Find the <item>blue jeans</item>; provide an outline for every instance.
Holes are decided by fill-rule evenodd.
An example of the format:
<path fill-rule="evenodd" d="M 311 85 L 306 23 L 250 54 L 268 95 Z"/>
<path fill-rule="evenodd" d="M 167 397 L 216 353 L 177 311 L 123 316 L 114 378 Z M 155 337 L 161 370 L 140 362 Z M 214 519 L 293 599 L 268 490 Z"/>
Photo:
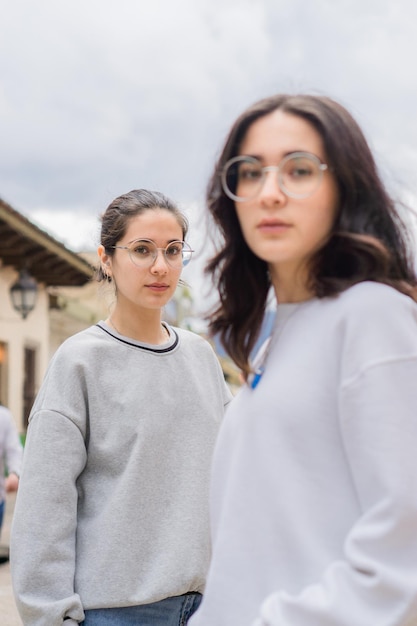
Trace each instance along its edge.
<path fill-rule="evenodd" d="M 119 608 L 95 609 L 85 611 L 85 620 L 79 626 L 186 626 L 189 619 L 199 606 L 202 599 L 202 595 L 198 593 L 190 593 L 184 595 L 167 598 L 158 602 L 137 606 Z"/>

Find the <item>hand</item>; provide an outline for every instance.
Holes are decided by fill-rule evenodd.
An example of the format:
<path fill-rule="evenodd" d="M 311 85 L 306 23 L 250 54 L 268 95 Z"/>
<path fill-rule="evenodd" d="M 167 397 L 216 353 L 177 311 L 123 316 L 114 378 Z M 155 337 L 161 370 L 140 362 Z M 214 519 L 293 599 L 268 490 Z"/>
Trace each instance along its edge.
<path fill-rule="evenodd" d="M 12 473 L 6 477 L 5 482 L 5 489 L 7 493 L 13 492 L 17 491 L 19 484 L 19 478 L 16 474 Z"/>

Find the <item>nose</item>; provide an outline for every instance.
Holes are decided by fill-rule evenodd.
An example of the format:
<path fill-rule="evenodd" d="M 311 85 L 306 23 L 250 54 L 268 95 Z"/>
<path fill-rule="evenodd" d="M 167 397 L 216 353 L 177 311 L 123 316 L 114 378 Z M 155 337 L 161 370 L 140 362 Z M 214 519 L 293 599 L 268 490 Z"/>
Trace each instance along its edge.
<path fill-rule="evenodd" d="M 166 274 L 168 270 L 168 265 L 165 256 L 164 250 L 158 249 L 157 254 L 150 268 L 152 273 L 157 274 Z"/>
<path fill-rule="evenodd" d="M 259 193 L 259 201 L 267 206 L 270 205 L 282 204 L 286 201 L 287 197 L 280 187 L 278 171 L 278 167 L 272 166 L 264 169 L 264 179 L 262 182 L 262 186 Z"/>

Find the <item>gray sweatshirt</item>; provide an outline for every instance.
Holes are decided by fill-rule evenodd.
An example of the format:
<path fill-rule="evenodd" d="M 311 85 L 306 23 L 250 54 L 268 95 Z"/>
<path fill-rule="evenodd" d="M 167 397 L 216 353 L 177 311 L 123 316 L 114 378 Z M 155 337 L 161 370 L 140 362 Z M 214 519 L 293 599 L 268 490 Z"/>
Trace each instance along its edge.
<path fill-rule="evenodd" d="M 25 450 L 23 470 L 15 510 L 11 539 L 12 578 L 17 605 L 24 624 L 32 626 L 58 626 L 66 617 L 65 626 L 72 626 L 84 620 L 84 609 L 118 607 L 144 604 L 192 591 L 203 591 L 210 553 L 208 519 L 209 467 L 219 424 L 231 395 L 225 383 L 218 360 L 208 343 L 191 332 L 169 328 L 170 338 L 166 345 L 154 346 L 137 342 L 121 336 L 101 323 L 68 339 L 54 355 L 31 413 Z"/>

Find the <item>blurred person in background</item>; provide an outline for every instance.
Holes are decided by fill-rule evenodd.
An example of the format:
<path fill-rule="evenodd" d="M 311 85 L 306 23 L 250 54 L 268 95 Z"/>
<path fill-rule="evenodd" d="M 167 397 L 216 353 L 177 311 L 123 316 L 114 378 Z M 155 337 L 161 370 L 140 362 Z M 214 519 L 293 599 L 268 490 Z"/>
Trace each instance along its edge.
<path fill-rule="evenodd" d="M 21 471 L 22 457 L 23 451 L 19 436 L 10 410 L 4 406 L 0 404 L 0 538 L 6 504 L 6 494 L 17 491 L 19 484 L 19 478 Z"/>

